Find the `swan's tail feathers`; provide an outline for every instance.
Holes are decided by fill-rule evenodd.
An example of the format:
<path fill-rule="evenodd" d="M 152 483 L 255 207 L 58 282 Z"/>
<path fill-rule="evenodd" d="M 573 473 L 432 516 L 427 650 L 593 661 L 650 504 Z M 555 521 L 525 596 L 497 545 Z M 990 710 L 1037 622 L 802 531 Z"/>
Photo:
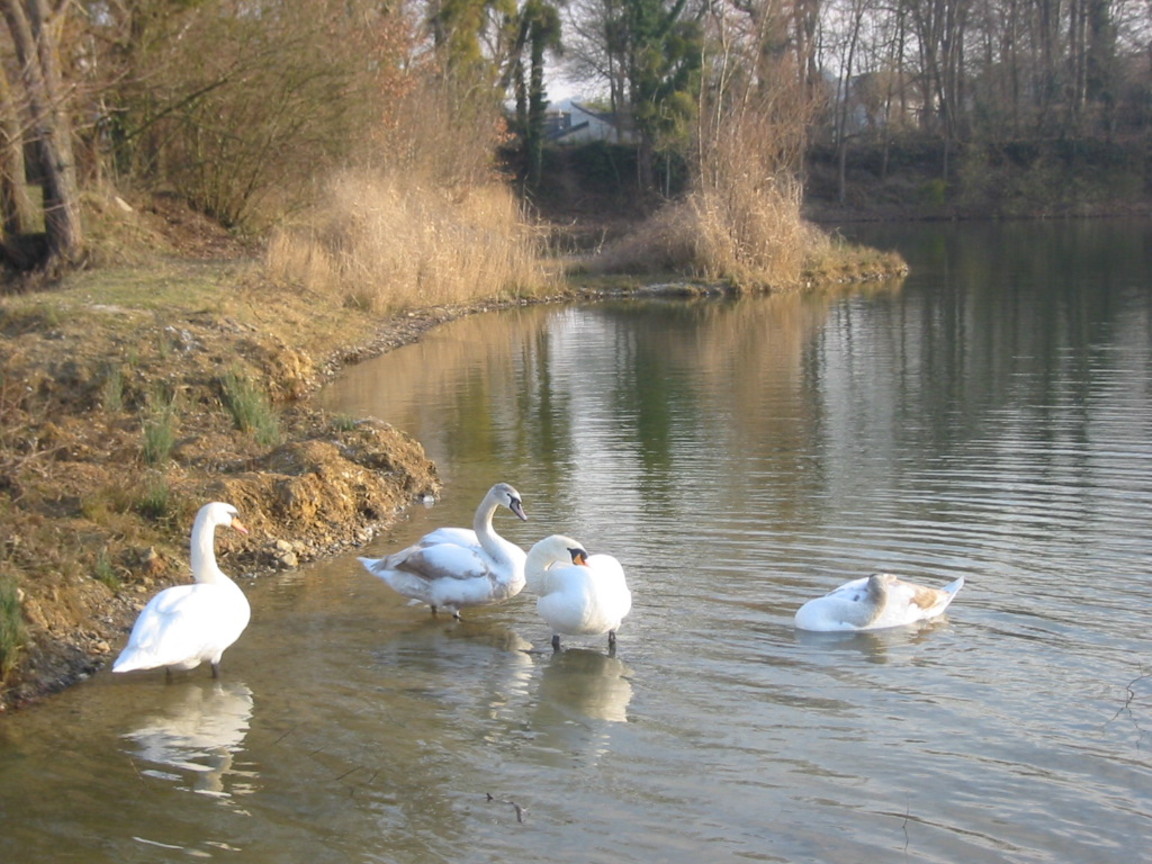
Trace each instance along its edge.
<path fill-rule="evenodd" d="M 138 650 L 124 650 L 114 663 L 112 669 L 113 673 L 121 673 L 158 668 L 161 663 L 150 653 Z"/>
<path fill-rule="evenodd" d="M 965 583 L 964 577 L 960 577 L 954 581 L 944 586 L 940 589 L 943 593 L 942 602 L 938 604 L 936 614 L 939 614 L 948 608 L 958 593 Z"/>
<path fill-rule="evenodd" d="M 382 576 L 382 572 L 389 569 L 386 565 L 386 559 L 376 558 L 358 557 L 357 559 L 369 573 L 378 577 Z"/>
<path fill-rule="evenodd" d="M 144 667 L 139 664 L 138 658 L 122 654 L 114 663 L 112 670 L 115 673 L 121 673 L 135 671 Z"/>

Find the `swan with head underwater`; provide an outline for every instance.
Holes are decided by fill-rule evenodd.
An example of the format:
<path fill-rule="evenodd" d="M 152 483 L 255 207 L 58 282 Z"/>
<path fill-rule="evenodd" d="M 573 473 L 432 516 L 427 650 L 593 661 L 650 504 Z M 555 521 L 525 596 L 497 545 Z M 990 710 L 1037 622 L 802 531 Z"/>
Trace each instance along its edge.
<path fill-rule="evenodd" d="M 250 620 L 250 606 L 243 590 L 218 567 L 214 549 L 215 528 L 230 527 L 244 534 L 249 533 L 239 519 L 237 509 L 228 503 L 214 502 L 201 507 L 195 519 L 191 535 L 190 558 L 195 584 L 169 587 L 153 597 L 138 616 L 126 646 L 113 665 L 113 672 L 119 673 L 165 667 L 168 676 L 175 670 L 190 670 L 205 662 L 210 664 L 213 677 L 218 677 L 222 653 L 239 638 Z"/>
<path fill-rule="evenodd" d="M 621 564 L 615 557 L 604 554 L 589 555 L 578 541 L 563 535 L 551 535 L 536 543 L 529 551 L 525 568 L 527 590 L 538 595 L 537 611 L 553 630 L 551 643 L 554 651 L 560 650 L 560 635 L 582 636 L 607 634 L 610 654 L 615 650 L 616 632 L 631 609 L 632 599 Z"/>
<path fill-rule="evenodd" d="M 525 551 L 497 534 L 493 527 L 493 516 L 498 508 L 505 507 L 522 520 L 527 520 L 520 494 L 508 483 L 497 483 L 487 493 L 475 512 L 472 530 L 460 528 L 440 528 L 424 536 L 413 545 L 383 558 L 375 559 L 362 557 L 358 559 L 368 572 L 384 580 L 393 590 L 416 601 L 429 605 L 434 615 L 441 609 L 449 611 L 459 620 L 462 608 L 499 603 L 517 595 L 525 585 Z"/>
<path fill-rule="evenodd" d="M 933 588 L 904 581 L 891 574 L 878 573 L 846 583 L 824 596 L 806 601 L 795 614 L 795 626 L 802 630 L 830 632 L 875 630 L 906 625 L 933 618 L 943 613 L 965 583 L 962 577 L 941 588 Z"/>

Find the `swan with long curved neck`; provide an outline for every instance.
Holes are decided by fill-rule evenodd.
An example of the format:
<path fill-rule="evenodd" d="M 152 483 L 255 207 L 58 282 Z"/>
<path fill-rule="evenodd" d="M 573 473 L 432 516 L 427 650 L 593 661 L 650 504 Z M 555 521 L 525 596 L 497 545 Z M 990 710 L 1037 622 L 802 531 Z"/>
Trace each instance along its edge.
<path fill-rule="evenodd" d="M 906 625 L 933 618 L 943 613 L 965 583 L 962 577 L 940 588 L 927 587 L 902 580 L 891 574 L 878 573 L 848 582 L 824 596 L 807 601 L 795 614 L 794 625 L 801 630 L 824 632 L 876 630 Z"/>
<path fill-rule="evenodd" d="M 508 483 L 498 483 L 489 490 L 475 512 L 472 530 L 457 528 L 440 528 L 422 537 L 417 543 L 383 558 L 375 559 L 362 557 L 358 559 L 370 573 L 382 579 L 394 590 L 402 595 L 430 606 L 434 615 L 441 609 L 449 611 L 458 619 L 463 608 L 503 602 L 519 593 L 524 586 L 525 553 L 521 548 L 497 534 L 493 527 L 493 516 L 498 508 L 505 507 L 522 520 L 527 520 L 520 494 Z"/>
<path fill-rule="evenodd" d="M 578 541 L 563 535 L 552 535 L 536 543 L 529 551 L 525 568 L 527 590 L 538 595 L 537 611 L 553 630 L 552 648 L 559 651 L 561 635 L 575 636 L 608 635 L 609 653 L 615 652 L 616 632 L 631 609 L 632 599 L 622 566 L 615 557 L 604 554 L 589 555 Z"/>
<path fill-rule="evenodd" d="M 239 519 L 237 509 L 228 503 L 214 502 L 205 505 L 199 510 L 191 532 L 190 558 L 195 584 L 170 587 L 155 595 L 138 616 L 126 646 L 113 665 L 114 673 L 165 667 L 169 676 L 173 670 L 189 670 L 207 661 L 211 666 L 213 677 L 218 677 L 220 660 L 224 651 L 237 640 L 248 624 L 250 617 L 250 605 L 243 591 L 218 566 L 214 549 L 215 528 L 230 527 L 244 534 L 249 533 Z"/>

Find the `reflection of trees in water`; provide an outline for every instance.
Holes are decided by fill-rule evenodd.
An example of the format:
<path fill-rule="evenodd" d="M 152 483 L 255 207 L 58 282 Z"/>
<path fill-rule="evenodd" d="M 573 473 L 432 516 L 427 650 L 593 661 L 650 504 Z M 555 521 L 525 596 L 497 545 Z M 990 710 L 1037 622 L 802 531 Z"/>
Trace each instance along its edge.
<path fill-rule="evenodd" d="M 253 710 L 252 692 L 243 682 L 189 681 L 167 685 L 158 691 L 162 694 L 159 709 L 149 716 L 134 730 L 122 736 L 132 745 L 131 756 L 148 765 L 141 768 L 141 774 L 181 784 L 196 792 L 224 797 L 251 792 L 255 772 L 236 768 L 234 764 L 235 755 L 241 751 Z"/>

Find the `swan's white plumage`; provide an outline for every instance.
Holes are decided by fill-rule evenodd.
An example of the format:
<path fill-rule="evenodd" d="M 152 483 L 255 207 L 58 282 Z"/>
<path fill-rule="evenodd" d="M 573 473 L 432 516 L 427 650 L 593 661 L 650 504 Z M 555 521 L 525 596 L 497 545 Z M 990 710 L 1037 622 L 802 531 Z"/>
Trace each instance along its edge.
<path fill-rule="evenodd" d="M 795 626 L 800 629 L 821 632 L 871 630 L 907 625 L 935 617 L 944 612 L 965 582 L 962 577 L 941 588 L 932 588 L 904 581 L 891 574 L 875 574 L 848 582 L 824 596 L 807 601 L 795 614 Z"/>
<path fill-rule="evenodd" d="M 524 586 L 525 551 L 495 532 L 492 525 L 494 512 L 501 506 L 506 507 L 522 520 L 527 520 L 519 493 L 507 483 L 498 483 L 490 489 L 475 512 L 473 529 L 439 528 L 425 535 L 417 543 L 384 558 L 374 559 L 362 557 L 358 559 L 370 573 L 384 580 L 392 589 L 409 598 L 429 605 L 434 613 L 439 609 L 450 611 L 458 617 L 459 609 L 502 602 L 518 594 Z"/>
<path fill-rule="evenodd" d="M 215 676 L 223 652 L 237 640 L 249 622 L 250 606 L 243 592 L 217 565 L 214 549 L 215 527 L 230 527 L 247 534 L 233 506 L 220 502 L 213 502 L 202 507 L 196 516 L 191 537 L 191 563 L 195 584 L 170 587 L 153 597 L 138 616 L 126 646 L 113 665 L 113 673 L 164 667 L 170 671 L 192 669 L 204 662 L 210 663 Z"/>
<path fill-rule="evenodd" d="M 610 647 L 614 646 L 616 631 L 631 609 L 632 601 L 622 565 L 615 557 L 603 554 L 588 555 L 579 542 L 563 535 L 551 535 L 535 544 L 528 554 L 525 571 L 528 590 L 538 595 L 537 611 L 553 630 L 553 647 L 559 648 L 559 635 L 579 636 L 608 634 Z"/>

